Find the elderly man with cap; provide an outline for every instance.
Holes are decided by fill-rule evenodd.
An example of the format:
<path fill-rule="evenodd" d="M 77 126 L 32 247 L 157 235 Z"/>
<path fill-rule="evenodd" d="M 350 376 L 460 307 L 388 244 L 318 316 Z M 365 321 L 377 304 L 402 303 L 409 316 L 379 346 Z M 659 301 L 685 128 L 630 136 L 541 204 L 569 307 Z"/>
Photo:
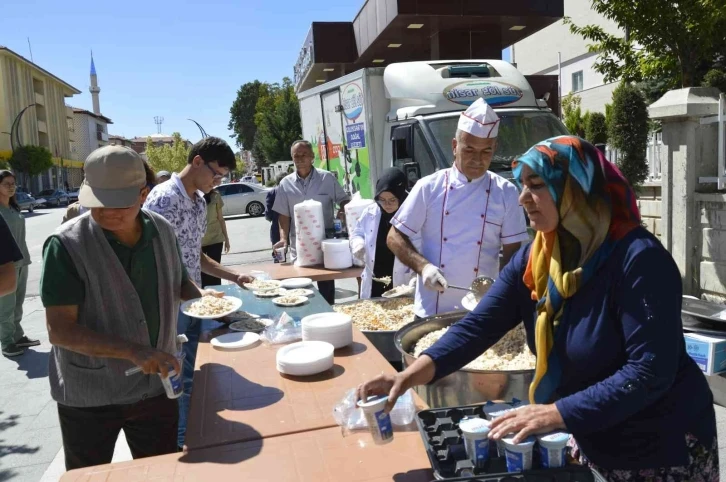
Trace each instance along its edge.
<path fill-rule="evenodd" d="M 503 250 L 502 268 L 524 240 L 528 240 L 524 212 L 518 201 L 519 192 L 513 184 L 488 169 L 495 151 L 499 124 L 499 117 L 483 99 L 479 99 L 461 114 L 452 148 L 455 159 L 452 168 L 439 171 L 420 180 L 412 189 L 408 197 L 390 223 L 394 226 L 389 232 L 388 245 L 396 257 L 419 274 L 415 303 L 415 314 L 420 317 L 461 309 L 461 301 L 466 292 L 447 288 L 449 283 L 467 288 L 477 276 L 497 277 L 500 269 L 499 253 Z M 411 237 L 420 237 L 422 248 L 420 254 L 411 242 Z"/>
<path fill-rule="evenodd" d="M 181 371 L 177 358 L 176 325 L 180 300 L 198 298 L 204 294 L 187 275 L 172 226 L 160 215 L 140 209 L 148 190 L 143 159 L 131 149 L 120 146 L 105 146 L 91 153 L 84 164 L 85 178 L 79 193 L 79 202 L 90 211 L 63 224 L 45 243 L 41 291 L 52 350 L 49 373 L 52 397 L 57 403 L 67 470 L 111 462 L 119 431 L 123 429 L 134 458 L 176 452 L 178 411 L 176 400 L 167 398 L 161 380 L 172 369 Z M 141 367 L 141 373 L 125 376 L 126 369 Z"/>

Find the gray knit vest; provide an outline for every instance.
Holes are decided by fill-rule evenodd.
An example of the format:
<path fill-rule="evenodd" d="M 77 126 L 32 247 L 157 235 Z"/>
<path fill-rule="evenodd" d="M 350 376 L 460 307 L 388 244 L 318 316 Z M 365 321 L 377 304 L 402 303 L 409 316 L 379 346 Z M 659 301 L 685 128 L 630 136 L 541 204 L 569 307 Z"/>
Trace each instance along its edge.
<path fill-rule="evenodd" d="M 141 345 L 150 345 L 149 336 L 141 303 L 133 285 L 99 225 L 87 213 L 64 224 L 55 232 L 71 257 L 85 288 L 84 300 L 79 310 L 77 323 L 96 332 Z M 93 407 L 133 403 L 165 393 L 158 375 L 145 375 L 141 373 L 125 377 L 125 371 L 134 366 L 129 360 L 91 357 L 53 346 L 49 363 L 49 376 L 52 398 L 60 404 L 75 407 Z M 152 242 L 156 261 L 160 315 L 160 330 L 156 348 L 171 354 L 176 352 L 176 327 L 180 298 L 182 271 L 173 228 L 164 218 L 152 212 L 144 210 L 159 232 Z"/>

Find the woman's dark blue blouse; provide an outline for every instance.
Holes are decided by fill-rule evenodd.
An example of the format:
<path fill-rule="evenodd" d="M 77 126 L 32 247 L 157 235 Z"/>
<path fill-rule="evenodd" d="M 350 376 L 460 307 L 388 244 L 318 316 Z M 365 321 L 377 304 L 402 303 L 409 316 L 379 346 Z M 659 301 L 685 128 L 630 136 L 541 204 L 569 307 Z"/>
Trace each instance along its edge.
<path fill-rule="evenodd" d="M 717 433 L 712 395 L 704 375 L 686 352 L 681 321 L 682 282 L 678 268 L 670 255 L 656 238 L 644 229 L 638 228 L 621 240 L 600 271 L 567 302 L 555 336 L 554 348 L 561 362 L 563 372 L 555 403 L 568 429 L 587 458 L 596 465 L 610 469 L 638 469 L 688 465 L 685 435 L 691 433 L 710 449 Z M 529 245 L 518 251 L 476 309 L 448 330 L 441 340 L 425 352 L 436 364 L 436 380 L 449 374 L 468 363 L 494 344 L 522 320 L 526 329 L 529 347 L 535 352 L 534 336 L 535 304 L 522 280 L 529 254 Z"/>

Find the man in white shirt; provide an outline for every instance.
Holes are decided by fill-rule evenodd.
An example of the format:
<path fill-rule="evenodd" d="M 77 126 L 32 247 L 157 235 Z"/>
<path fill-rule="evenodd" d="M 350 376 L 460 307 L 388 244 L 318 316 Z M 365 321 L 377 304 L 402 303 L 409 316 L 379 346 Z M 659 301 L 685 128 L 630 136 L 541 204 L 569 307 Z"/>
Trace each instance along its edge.
<path fill-rule="evenodd" d="M 424 317 L 460 309 L 466 292 L 448 288 L 448 283 L 467 288 L 477 276 L 486 276 L 497 279 L 500 268 L 499 253 L 503 251 L 502 268 L 523 242 L 529 239 L 523 210 L 518 201 L 519 193 L 514 185 L 497 174 L 488 171 L 495 150 L 499 124 L 499 117 L 483 99 L 478 99 L 461 115 L 455 137 L 452 141 L 454 164 L 450 169 L 441 170 L 420 180 L 412 189 L 408 197 L 392 220 L 387 242 L 396 257 L 419 274 L 415 303 L 416 316 Z M 417 251 L 409 238 L 421 236 L 422 251 Z"/>

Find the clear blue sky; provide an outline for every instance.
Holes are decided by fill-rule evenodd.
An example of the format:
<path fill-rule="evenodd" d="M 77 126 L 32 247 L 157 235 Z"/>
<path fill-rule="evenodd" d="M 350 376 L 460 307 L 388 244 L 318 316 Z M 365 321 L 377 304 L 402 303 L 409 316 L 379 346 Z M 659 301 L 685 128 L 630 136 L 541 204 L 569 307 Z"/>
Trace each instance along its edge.
<path fill-rule="evenodd" d="M 276 83 L 286 76 L 293 78 L 293 68 L 312 21 L 352 21 L 365 0 L 324 0 L 306 1 L 280 0 L 178 1 L 158 0 L 111 2 L 100 0 L 35 0 L 3 0 L 2 13 L 4 29 L 0 31 L 0 43 L 29 58 L 28 37 L 31 43 L 34 62 L 83 92 L 67 100 L 67 104 L 91 110 L 92 106 L 89 91 L 90 52 L 93 51 L 99 81 L 101 112 L 115 122 L 109 128 L 109 133 L 128 137 L 149 135 L 156 132 L 153 116 L 164 116 L 162 132 L 170 134 L 176 130 L 193 142 L 201 137 L 197 128 L 188 118 L 197 120 L 209 134 L 229 139 L 229 109 L 240 85 L 255 79 Z"/>

